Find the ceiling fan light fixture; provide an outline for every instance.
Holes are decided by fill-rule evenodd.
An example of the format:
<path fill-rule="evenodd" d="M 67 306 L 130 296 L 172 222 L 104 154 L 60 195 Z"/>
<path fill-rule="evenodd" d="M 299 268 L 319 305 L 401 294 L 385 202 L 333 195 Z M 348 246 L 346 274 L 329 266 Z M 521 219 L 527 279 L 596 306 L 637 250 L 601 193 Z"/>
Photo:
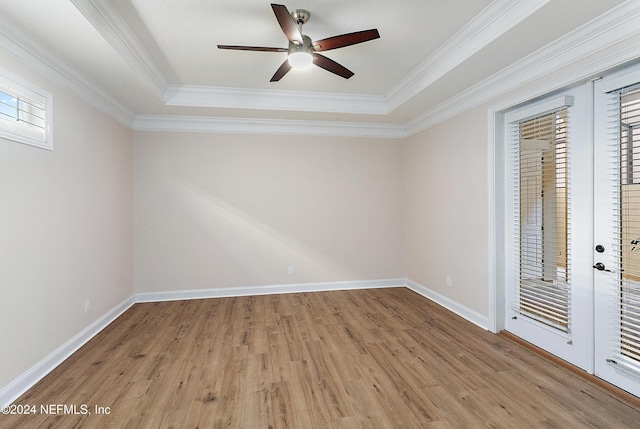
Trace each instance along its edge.
<path fill-rule="evenodd" d="M 287 59 L 290 66 L 295 69 L 309 69 L 313 64 L 313 52 L 312 41 L 307 35 L 302 35 L 302 45 L 293 41 L 289 41 L 288 55 Z"/>
<path fill-rule="evenodd" d="M 294 52 L 288 55 L 288 61 L 292 68 L 297 69 L 306 69 L 310 68 L 313 64 L 313 57 L 310 53 L 302 51 Z"/>

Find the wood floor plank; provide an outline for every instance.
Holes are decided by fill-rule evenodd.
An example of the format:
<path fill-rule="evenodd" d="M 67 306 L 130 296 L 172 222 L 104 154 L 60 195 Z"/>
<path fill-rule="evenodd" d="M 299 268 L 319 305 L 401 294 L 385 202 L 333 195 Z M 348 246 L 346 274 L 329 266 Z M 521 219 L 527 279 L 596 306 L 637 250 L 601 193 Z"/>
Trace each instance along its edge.
<path fill-rule="evenodd" d="M 305 293 L 136 304 L 21 397 L 13 405 L 37 405 L 38 412 L 31 415 L 0 415 L 0 428 L 274 428 L 368 428 L 378 429 L 397 428 L 636 428 L 640 419 L 640 408 L 525 347 L 499 335 L 490 334 L 404 287 L 384 289 Z M 66 411 L 46 414 L 39 407 L 49 404 L 67 406 Z M 91 413 L 72 413 L 72 406 L 86 406 Z"/>

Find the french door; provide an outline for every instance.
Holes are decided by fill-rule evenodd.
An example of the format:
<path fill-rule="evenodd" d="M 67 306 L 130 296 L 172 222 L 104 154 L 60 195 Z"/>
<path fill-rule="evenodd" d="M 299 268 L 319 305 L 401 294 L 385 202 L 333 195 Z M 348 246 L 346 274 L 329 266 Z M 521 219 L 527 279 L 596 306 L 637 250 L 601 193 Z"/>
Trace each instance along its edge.
<path fill-rule="evenodd" d="M 592 218 L 590 175 L 592 168 L 589 154 L 591 150 L 585 125 L 588 111 L 587 86 L 581 86 L 505 114 L 506 170 L 507 175 L 506 216 L 506 289 L 505 329 L 581 368 L 590 371 L 593 353 L 592 313 L 592 271 L 590 261 Z"/>
<path fill-rule="evenodd" d="M 640 397 L 640 69 L 615 74 L 595 83 L 595 104 L 594 235 L 593 260 L 596 268 L 594 278 L 595 316 L 595 374 L 604 379 Z"/>
<path fill-rule="evenodd" d="M 587 371 L 635 395 L 640 397 L 640 67 L 619 72 L 505 114 L 505 260 L 505 329 Z"/>

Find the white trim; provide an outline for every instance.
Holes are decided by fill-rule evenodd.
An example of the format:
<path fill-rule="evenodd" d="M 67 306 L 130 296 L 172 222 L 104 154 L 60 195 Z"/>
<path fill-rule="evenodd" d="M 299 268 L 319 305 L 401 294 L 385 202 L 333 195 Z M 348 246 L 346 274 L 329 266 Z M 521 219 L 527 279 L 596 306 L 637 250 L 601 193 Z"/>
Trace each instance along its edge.
<path fill-rule="evenodd" d="M 410 289 L 458 315 L 459 316 L 480 327 L 488 331 L 489 319 L 485 316 L 445 296 L 411 280 L 407 279 L 406 282 L 406 286 Z"/>
<path fill-rule="evenodd" d="M 119 55 L 132 69 L 139 79 L 161 99 L 163 99 L 168 82 L 154 62 L 149 54 L 122 17 L 115 6 L 109 2 L 93 0 L 70 0 L 75 6 L 114 49 Z"/>
<path fill-rule="evenodd" d="M 503 210 L 496 206 L 497 202 L 502 200 L 502 195 L 498 195 L 496 185 L 500 179 L 496 176 L 498 171 L 503 171 L 501 160 L 503 157 L 502 152 L 495 152 L 503 146 L 496 141 L 497 136 L 501 135 L 503 120 L 503 115 L 497 115 L 494 111 L 488 110 L 487 153 L 487 216 L 488 221 L 487 230 L 487 238 L 488 270 L 487 275 L 488 297 L 488 329 L 495 334 L 504 328 L 502 309 L 500 289 L 501 277 L 498 273 L 500 268 L 502 241 L 498 237 L 501 221 L 497 216 L 503 216 Z"/>
<path fill-rule="evenodd" d="M 152 302 L 182 300 L 229 297 L 240 296 L 263 295 L 327 291 L 402 287 L 406 285 L 406 279 L 398 278 L 394 279 L 365 280 L 355 281 L 329 282 L 257 286 L 191 290 L 142 293 L 135 294 L 136 302 Z"/>
<path fill-rule="evenodd" d="M 585 151 L 592 155 L 587 164 L 587 168 L 585 176 L 592 179 L 589 181 L 584 181 L 586 192 L 590 199 L 588 208 L 582 210 L 586 213 L 586 224 L 595 226 L 595 220 L 594 216 L 595 212 L 595 160 L 594 156 L 595 152 L 595 120 L 596 116 L 595 105 L 595 85 L 598 79 L 594 79 L 586 84 L 586 110 L 585 114 L 587 125 L 585 132 Z M 590 306 L 587 316 L 590 332 L 593 334 L 587 338 L 589 354 L 589 359 L 586 366 L 586 370 L 591 374 L 595 374 L 595 332 L 596 328 L 595 321 L 595 283 L 594 272 L 592 269 L 589 273 L 588 281 L 590 297 Z M 586 242 L 593 245 L 595 244 L 595 240 L 594 229 L 593 228 L 582 229 L 581 233 L 587 236 Z M 589 263 L 595 263 L 594 259 L 588 259 Z"/>
<path fill-rule="evenodd" d="M 133 123 L 133 129 L 137 131 L 193 132 L 212 133 L 276 134 L 297 135 L 343 136 L 362 137 L 387 138 L 401 139 L 407 136 L 403 126 L 394 124 L 378 123 L 323 121 L 282 120 L 240 118 L 229 118 L 190 116 L 151 115 L 137 115 Z"/>
<path fill-rule="evenodd" d="M 133 295 L 116 306 L 47 356 L 9 384 L 0 390 L 0 407 L 6 405 L 10 404 L 64 361 L 128 309 L 135 303 Z"/>
<path fill-rule="evenodd" d="M 483 48 L 546 4 L 550 0 L 529 1 L 515 0 L 496 0 L 489 5 L 435 52 L 412 71 L 399 83 L 388 92 L 386 97 L 389 105 L 389 112 L 396 109 Z"/>
<path fill-rule="evenodd" d="M 127 126 L 132 127 L 134 112 L 122 104 L 96 84 L 85 76 L 40 42 L 30 35 L 0 12 L 0 50 L 19 61 L 56 84 L 66 89 L 94 107 Z"/>
<path fill-rule="evenodd" d="M 288 111 L 303 111 L 356 114 L 387 115 L 389 111 L 385 98 L 381 95 L 369 95 L 325 93 L 298 91 L 266 90 L 235 88 L 198 86 L 188 85 L 169 85 L 164 96 L 165 104 L 170 106 L 207 107 Z"/>

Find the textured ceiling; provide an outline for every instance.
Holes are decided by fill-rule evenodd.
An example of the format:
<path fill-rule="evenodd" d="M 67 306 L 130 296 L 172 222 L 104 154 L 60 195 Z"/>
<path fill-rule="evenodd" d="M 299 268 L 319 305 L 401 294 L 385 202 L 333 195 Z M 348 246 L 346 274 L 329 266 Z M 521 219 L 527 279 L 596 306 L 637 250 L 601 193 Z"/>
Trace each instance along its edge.
<path fill-rule="evenodd" d="M 317 67 L 304 71 L 291 71 L 281 81 L 272 83 L 268 81 L 286 57 L 285 53 L 218 50 L 216 44 L 287 47 L 287 42 L 268 2 L 257 0 L 19 0 L 0 0 L 0 27 L 36 44 L 95 84 L 133 115 L 160 115 L 316 121 L 342 121 L 405 124 L 417 116 L 484 80 L 571 32 L 623 2 L 618 0 L 406 0 L 395 2 L 384 0 L 298 0 L 284 5 L 289 9 L 308 9 L 312 17 L 302 30 L 314 40 L 377 27 L 381 39 L 326 52 L 327 56 L 353 71 L 355 75 L 348 81 Z"/>

